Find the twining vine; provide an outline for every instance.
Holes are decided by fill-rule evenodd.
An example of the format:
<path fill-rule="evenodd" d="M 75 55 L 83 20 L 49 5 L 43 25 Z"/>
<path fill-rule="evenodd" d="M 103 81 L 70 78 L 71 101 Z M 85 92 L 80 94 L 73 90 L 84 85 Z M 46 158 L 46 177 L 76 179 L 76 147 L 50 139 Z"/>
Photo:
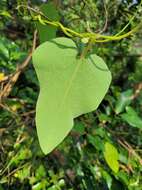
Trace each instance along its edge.
<path fill-rule="evenodd" d="M 123 34 L 122 34 L 128 27 L 136 17 L 142 5 L 142 1 L 141 1 L 136 12 L 131 18 L 128 23 L 124 26 L 124 28 L 116 34 L 112 36 L 104 35 L 103 35 L 99 33 L 94 33 L 88 32 L 80 33 L 73 30 L 69 28 L 64 26 L 62 23 L 57 21 L 53 21 L 50 19 L 42 12 L 38 9 L 36 9 L 27 5 L 18 5 L 17 9 L 20 10 L 20 8 L 23 8 L 29 10 L 32 18 L 33 20 L 38 21 L 42 24 L 45 25 L 50 25 L 58 28 L 67 36 L 71 38 L 76 37 L 78 37 L 82 39 L 86 39 L 87 43 L 91 38 L 91 42 L 94 43 L 99 43 L 113 41 L 120 40 L 124 38 L 128 37 L 133 34 L 137 32 L 140 28 L 142 25 L 142 21 L 131 30 L 130 31 Z M 33 14 L 34 13 L 36 14 Z"/>

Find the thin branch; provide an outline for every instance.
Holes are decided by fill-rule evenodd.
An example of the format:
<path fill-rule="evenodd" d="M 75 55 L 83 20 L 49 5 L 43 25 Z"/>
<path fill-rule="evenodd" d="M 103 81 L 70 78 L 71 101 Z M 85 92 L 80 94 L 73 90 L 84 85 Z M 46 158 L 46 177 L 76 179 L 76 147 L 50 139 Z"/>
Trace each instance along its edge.
<path fill-rule="evenodd" d="M 142 83 L 138 84 L 133 95 L 132 95 L 130 99 L 133 100 L 138 97 L 140 93 L 142 90 Z"/>
<path fill-rule="evenodd" d="M 17 114 L 11 109 L 6 105 L 1 103 L 0 102 L 0 107 L 9 112 L 13 115 L 16 116 L 18 116 L 18 114 Z"/>
<path fill-rule="evenodd" d="M 92 39 L 90 38 L 87 45 L 83 50 L 81 54 L 80 59 L 84 58 L 87 54 L 90 49 L 91 49 L 92 45 Z"/>
<path fill-rule="evenodd" d="M 26 68 L 30 61 L 32 57 L 32 54 L 36 47 L 37 31 L 37 29 L 34 33 L 34 36 L 32 48 L 28 56 L 24 62 L 20 65 L 18 65 L 16 71 L 13 75 L 14 76 L 11 76 L 9 81 L 8 82 L 4 87 L 2 91 L 0 93 L 0 103 L 3 99 L 4 98 L 8 97 L 11 92 L 14 85 L 18 79 L 21 73 Z"/>
<path fill-rule="evenodd" d="M 129 143 L 124 140 L 123 143 L 121 140 L 117 140 L 119 144 L 125 148 L 128 152 L 136 158 L 137 158 L 137 159 L 142 166 L 142 159 L 141 158 L 131 146 L 132 145 L 128 144 Z"/>
<path fill-rule="evenodd" d="M 107 30 L 108 22 L 108 13 L 106 5 L 106 1 L 104 0 L 104 4 L 105 16 L 105 23 L 103 29 L 99 32 L 100 34 L 104 32 L 105 32 L 106 28 Z"/>

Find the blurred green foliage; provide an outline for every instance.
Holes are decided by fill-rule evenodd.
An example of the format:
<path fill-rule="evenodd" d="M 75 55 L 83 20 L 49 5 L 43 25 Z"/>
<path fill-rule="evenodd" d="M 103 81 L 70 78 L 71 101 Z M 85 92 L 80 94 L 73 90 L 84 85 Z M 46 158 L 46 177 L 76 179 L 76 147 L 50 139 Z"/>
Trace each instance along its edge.
<path fill-rule="evenodd" d="M 96 189 L 103 190 L 142 190 L 142 114 L 141 110 L 142 106 L 142 95 L 141 90 L 142 74 L 142 29 L 139 32 L 131 37 L 120 41 L 100 44 L 95 44 L 92 51 L 103 57 L 111 70 L 113 77 L 113 81 L 109 91 L 97 111 L 82 116 L 76 119 L 74 128 L 65 140 L 57 148 L 57 149 L 47 156 L 43 155 L 39 146 L 34 122 L 35 114 L 35 107 L 39 91 L 39 87 L 35 72 L 31 64 L 29 64 L 25 71 L 21 74 L 10 95 L 3 103 L 6 107 L 0 107 L 0 190 L 76 190 L 92 190 Z M 95 0 L 86 0 L 82 1 L 78 0 L 64 0 L 60 2 L 58 7 L 62 22 L 67 26 L 78 31 L 103 31 L 104 34 L 115 34 L 126 24 L 132 15 L 136 12 L 139 1 L 117 1 L 106 0 L 106 6 L 103 1 Z M 18 4 L 23 3 L 28 1 L 12 0 L 0 0 L 0 31 L 1 35 L 0 42 L 0 73 L 4 73 L 6 76 L 12 73 L 16 70 L 17 65 L 22 63 L 32 45 L 33 33 L 35 29 L 35 25 L 27 11 L 20 13 L 15 9 Z M 118 154 L 118 158 L 114 156 L 112 163 L 115 158 L 119 163 L 119 172 L 114 172 L 113 164 L 108 164 L 111 162 L 110 157 Z M 42 5 L 41 1 L 32 0 L 28 2 L 31 7 Z M 140 10 L 135 21 L 130 24 L 128 31 L 139 21 L 141 14 Z M 65 36 L 62 32 L 58 31 L 57 36 Z M 106 144 L 113 148 L 106 149 Z M 0 89 L 3 90 L 3 83 L 1 83 Z M 81 49 L 81 42 L 77 39 Z"/>

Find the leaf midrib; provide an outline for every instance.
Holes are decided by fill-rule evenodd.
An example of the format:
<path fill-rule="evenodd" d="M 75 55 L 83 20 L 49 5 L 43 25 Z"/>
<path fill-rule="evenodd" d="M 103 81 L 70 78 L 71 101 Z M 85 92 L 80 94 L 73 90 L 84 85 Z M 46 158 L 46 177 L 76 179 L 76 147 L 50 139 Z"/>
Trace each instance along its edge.
<path fill-rule="evenodd" d="M 60 111 L 65 104 L 67 98 L 72 87 L 73 82 L 75 79 L 79 70 L 82 63 L 83 63 L 83 59 L 79 59 L 81 60 L 76 60 L 79 61 L 79 65 L 78 63 L 75 68 L 73 73 L 72 74 L 71 78 L 70 79 L 67 83 L 67 89 L 66 87 L 65 92 L 63 98 L 59 107 L 59 109 Z"/>

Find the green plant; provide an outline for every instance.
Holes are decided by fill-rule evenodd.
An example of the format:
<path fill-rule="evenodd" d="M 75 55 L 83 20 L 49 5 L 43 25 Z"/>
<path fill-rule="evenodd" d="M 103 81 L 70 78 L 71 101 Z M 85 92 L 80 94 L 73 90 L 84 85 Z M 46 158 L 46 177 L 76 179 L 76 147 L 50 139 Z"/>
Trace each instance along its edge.
<path fill-rule="evenodd" d="M 33 60 L 37 73 L 41 89 L 37 106 L 37 113 L 36 120 L 39 139 L 43 152 L 48 153 L 54 149 L 65 137 L 69 132 L 73 126 L 73 118 L 96 109 L 103 98 L 109 86 L 111 79 L 110 73 L 101 59 L 95 55 L 88 55 L 88 52 L 91 48 L 93 43 L 102 42 L 106 42 L 116 40 L 120 40 L 136 32 L 141 27 L 142 23 L 139 24 L 130 31 L 124 34 L 123 33 L 134 19 L 136 15 L 134 15 L 123 29 L 114 36 L 107 36 L 97 33 L 79 33 L 64 26 L 58 21 L 59 17 L 53 4 L 49 3 L 42 6 L 41 9 L 42 12 L 36 10 L 30 7 L 19 5 L 18 8 L 27 8 L 34 13 L 39 15 L 32 15 L 33 19 L 41 22 L 37 26 L 40 36 L 41 42 L 51 40 L 38 47 L 33 56 Z M 82 39 L 87 45 L 80 55 L 74 43 L 66 38 L 55 38 L 56 34 L 56 27 L 61 29 L 65 35 L 71 38 L 78 37 Z M 54 14 L 54 19 L 58 18 L 57 21 L 52 21 Z M 55 54 L 58 57 L 54 57 Z M 49 29 L 49 25 L 51 25 Z"/>
<path fill-rule="evenodd" d="M 45 17 L 40 16 L 40 23 L 36 17 L 33 23 L 34 17 L 38 15 L 39 7 L 40 4 L 45 5 L 38 0 L 24 1 L 26 5 L 37 11 L 29 15 L 26 8 L 19 13 L 14 9 L 17 5 L 17 1 L 0 1 L 1 10 L 7 11 L 12 17 L 6 17 L 0 14 L 0 27 L 1 31 L 0 50 L 0 94 L 4 92 L 5 87 L 11 83 L 11 89 L 8 95 L 0 101 L 0 189 L 19 190 L 31 189 L 38 190 L 57 189 L 80 190 L 92 190 L 96 189 L 115 190 L 119 189 L 124 190 L 141 190 L 142 178 L 142 163 L 141 159 L 142 155 L 141 111 L 142 99 L 141 86 L 142 77 L 141 73 L 142 69 L 141 51 L 142 52 L 141 30 L 138 30 L 137 34 L 116 42 L 110 41 L 107 43 L 96 43 L 88 44 L 88 38 L 73 37 L 72 39 L 65 39 L 65 35 L 61 27 L 52 27 L 51 25 L 52 30 L 57 29 L 54 33 L 54 40 L 50 40 L 47 35 L 45 40 L 48 45 L 61 38 L 68 41 L 73 44 L 76 43 L 74 51 L 78 52 L 77 61 L 83 52 L 85 52 L 84 60 L 89 59 L 89 56 L 99 55 L 107 64 L 111 72 L 113 79 L 110 87 L 100 106 L 93 112 L 88 113 L 74 119 L 74 125 L 68 136 L 46 157 L 40 149 L 35 126 L 35 107 L 39 93 L 39 84 L 31 61 L 23 70 L 22 66 L 26 56 L 28 57 L 28 50 L 31 49 L 34 30 L 36 25 L 37 29 L 40 30 L 39 25 L 43 27 L 42 33 L 46 33 L 49 26 L 44 24 Z M 108 35 L 112 34 L 114 35 L 129 23 L 125 33 L 134 28 L 141 18 L 141 8 L 137 6 L 140 2 L 132 6 L 130 0 L 122 1 L 111 1 L 107 0 L 105 4 L 101 1 L 97 0 L 62 0 L 59 8 L 62 25 L 79 33 L 93 32 Z M 17 75 L 17 70 L 20 74 L 13 86 L 12 78 Z M 51 22 L 57 20 L 51 17 Z M 18 0 L 19 5 L 24 2 Z M 45 44 L 40 44 L 39 49 Z M 82 93 L 80 98 L 84 99 Z M 135 18 L 131 20 L 134 14 Z M 64 49 L 65 52 L 70 49 Z M 29 53 L 31 58 L 31 51 Z"/>

